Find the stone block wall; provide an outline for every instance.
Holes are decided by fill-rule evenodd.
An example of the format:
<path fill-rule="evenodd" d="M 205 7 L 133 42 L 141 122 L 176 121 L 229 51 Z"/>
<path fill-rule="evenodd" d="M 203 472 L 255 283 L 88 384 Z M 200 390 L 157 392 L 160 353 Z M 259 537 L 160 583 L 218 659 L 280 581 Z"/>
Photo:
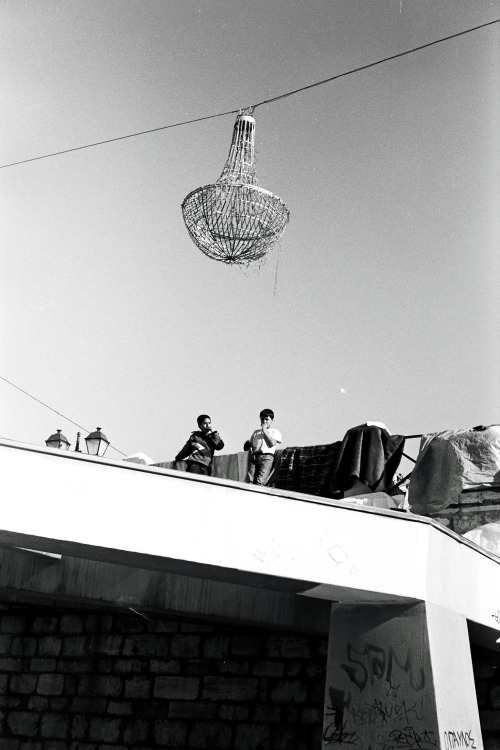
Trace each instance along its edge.
<path fill-rule="evenodd" d="M 47 607 L 0 606 L 0 750 L 111 750 L 167 748 L 174 750 L 268 750 L 320 750 L 326 666 L 327 638 L 247 628 L 219 623 L 173 619 L 148 619 L 135 613 L 105 613 L 93 611 L 56 611 Z"/>
<path fill-rule="evenodd" d="M 463 534 L 486 524 L 500 521 L 500 492 L 491 490 L 462 492 L 458 503 L 452 504 L 437 512 L 425 514 L 434 519 L 458 534 Z"/>

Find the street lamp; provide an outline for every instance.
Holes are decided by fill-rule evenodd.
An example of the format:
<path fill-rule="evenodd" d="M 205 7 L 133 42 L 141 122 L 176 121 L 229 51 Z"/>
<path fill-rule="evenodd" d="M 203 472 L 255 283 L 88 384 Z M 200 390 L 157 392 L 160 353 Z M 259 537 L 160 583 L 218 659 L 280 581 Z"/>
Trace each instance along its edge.
<path fill-rule="evenodd" d="M 95 456 L 103 456 L 105 453 L 110 443 L 99 426 L 95 431 L 90 433 L 85 439 L 88 454 Z M 55 434 L 52 435 L 45 441 L 48 448 L 63 450 L 69 450 L 70 444 L 66 437 L 62 434 L 61 430 L 57 430 Z M 80 453 L 80 432 L 78 432 L 74 452 Z"/>
<path fill-rule="evenodd" d="M 104 455 L 109 445 L 109 442 L 103 432 L 102 432 L 100 427 L 97 427 L 95 431 L 89 434 L 85 439 L 87 447 L 87 451 L 89 455 Z"/>
<path fill-rule="evenodd" d="M 60 429 L 59 429 L 45 441 L 47 447 L 57 449 L 64 450 L 68 450 L 70 446 L 69 442 Z"/>

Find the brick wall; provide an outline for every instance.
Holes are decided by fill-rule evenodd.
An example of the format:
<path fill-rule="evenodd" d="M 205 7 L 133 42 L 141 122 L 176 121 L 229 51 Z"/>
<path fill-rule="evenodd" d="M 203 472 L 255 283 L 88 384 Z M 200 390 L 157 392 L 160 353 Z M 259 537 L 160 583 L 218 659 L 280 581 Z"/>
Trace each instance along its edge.
<path fill-rule="evenodd" d="M 500 522 L 500 492 L 491 490 L 461 492 L 458 503 L 452 504 L 439 511 L 421 515 L 427 515 L 459 534 L 463 534 L 485 524 Z"/>
<path fill-rule="evenodd" d="M 5 606 L 0 609 L 0 750 L 121 750 L 128 748 L 212 749 L 223 750 L 319 750 L 325 681 L 327 639 L 223 624 L 171 619 L 148 620 L 138 614 L 61 611 L 38 607 Z"/>

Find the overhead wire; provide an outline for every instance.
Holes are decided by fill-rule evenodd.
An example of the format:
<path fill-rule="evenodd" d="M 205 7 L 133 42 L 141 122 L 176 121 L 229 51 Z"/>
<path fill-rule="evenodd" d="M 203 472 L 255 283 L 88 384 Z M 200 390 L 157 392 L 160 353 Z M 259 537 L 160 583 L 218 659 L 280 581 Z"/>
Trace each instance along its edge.
<path fill-rule="evenodd" d="M 347 71 L 259 102 L 250 106 L 165 125 L 154 128 L 83 145 L 17 161 L 11 163 L 0 165 L 0 169 L 11 167 L 35 161 L 107 144 L 144 135 L 232 114 L 238 113 L 244 110 L 254 110 L 258 107 L 273 103 L 307 90 L 332 82 L 346 76 L 354 74 L 433 46 L 462 36 L 499 23 L 500 19 L 495 20 L 481 24 L 404 51 L 364 65 L 353 68 Z"/>
<path fill-rule="evenodd" d="M 346 76 L 369 69 L 376 66 L 450 40 L 499 23 L 500 19 L 496 19 L 447 36 L 364 65 L 349 70 L 314 83 L 307 85 L 259 102 L 245 108 L 254 111 L 257 107 L 276 102 L 299 93 L 334 81 Z M 0 169 L 11 167 L 39 160 L 74 152 L 156 132 L 199 122 L 241 112 L 242 108 L 222 112 L 191 119 L 125 135 L 99 141 L 6 164 L 0 165 Z M 88 430 L 36 397 L 0 375 L 0 379 L 2 380 L 84 431 Z M 122 451 L 110 444 L 113 449 L 122 455 L 127 456 Z"/>
<path fill-rule="evenodd" d="M 90 432 L 91 431 L 77 423 L 66 416 L 41 400 L 31 394 L 17 385 L 10 381 L 6 378 L 0 375 L 0 379 L 7 383 L 18 390 L 31 398 L 47 408 L 60 416 L 64 419 L 69 422 L 86 432 Z M 114 449 L 117 452 L 124 456 L 128 455 L 123 452 L 110 443 L 110 447 Z"/>
<path fill-rule="evenodd" d="M 226 112 L 215 114 L 162 126 L 155 128 L 126 135 L 112 138 L 96 142 L 51 153 L 3 165 L 0 165 L 0 169 L 9 167 L 64 154 L 110 143 L 135 137 L 148 134 L 159 131 L 180 126 L 239 112 L 239 110 L 232 110 Z"/>
<path fill-rule="evenodd" d="M 257 104 L 252 105 L 254 109 L 265 104 L 270 104 L 309 89 L 317 87 L 341 78 L 373 67 L 386 62 L 405 56 L 424 49 L 478 30 L 500 22 L 500 19 L 494 20 L 433 41 L 387 57 L 383 59 L 369 63 L 322 80 L 263 101 Z"/>

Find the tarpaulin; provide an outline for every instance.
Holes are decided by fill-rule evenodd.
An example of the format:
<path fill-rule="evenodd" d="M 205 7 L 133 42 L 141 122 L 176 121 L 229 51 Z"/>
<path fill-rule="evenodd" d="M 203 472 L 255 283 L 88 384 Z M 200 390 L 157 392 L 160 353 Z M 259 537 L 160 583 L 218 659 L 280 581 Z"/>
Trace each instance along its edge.
<path fill-rule="evenodd" d="M 496 488 L 500 486 L 500 426 L 495 425 L 479 430 L 452 430 L 424 435 L 421 441 L 420 452 L 410 479 L 408 501 L 412 512 L 424 514 L 438 511 L 458 502 L 462 491 Z"/>

